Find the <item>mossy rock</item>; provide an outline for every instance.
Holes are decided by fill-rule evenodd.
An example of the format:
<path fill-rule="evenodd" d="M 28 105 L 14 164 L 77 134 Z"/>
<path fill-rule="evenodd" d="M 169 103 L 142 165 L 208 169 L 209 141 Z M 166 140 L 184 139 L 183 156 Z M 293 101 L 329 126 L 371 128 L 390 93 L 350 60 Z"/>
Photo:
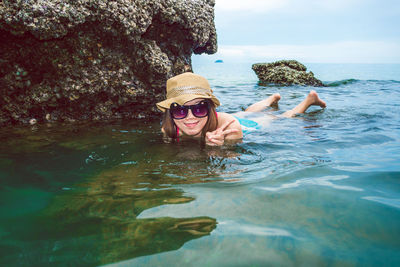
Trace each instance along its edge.
<path fill-rule="evenodd" d="M 326 86 L 319 79 L 315 78 L 313 72 L 306 72 L 307 68 L 302 64 L 295 60 L 283 60 L 270 63 L 261 63 L 253 64 L 252 67 L 259 79 L 262 83 L 287 86 L 294 85 L 313 86 L 317 87 Z"/>

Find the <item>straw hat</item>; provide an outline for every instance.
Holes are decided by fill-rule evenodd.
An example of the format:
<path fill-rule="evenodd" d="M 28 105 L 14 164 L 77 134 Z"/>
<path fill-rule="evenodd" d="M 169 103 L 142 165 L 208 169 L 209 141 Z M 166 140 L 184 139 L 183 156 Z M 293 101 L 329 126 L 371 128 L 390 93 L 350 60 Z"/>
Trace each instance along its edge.
<path fill-rule="evenodd" d="M 214 102 L 215 106 L 219 106 L 220 104 L 219 100 L 213 95 L 213 92 L 207 80 L 201 76 L 188 72 L 173 77 L 167 80 L 167 85 L 166 89 L 167 99 L 156 104 L 159 109 L 164 112 L 169 109 L 171 104 L 175 102 L 181 105 L 187 102 L 197 98 L 210 99 Z"/>

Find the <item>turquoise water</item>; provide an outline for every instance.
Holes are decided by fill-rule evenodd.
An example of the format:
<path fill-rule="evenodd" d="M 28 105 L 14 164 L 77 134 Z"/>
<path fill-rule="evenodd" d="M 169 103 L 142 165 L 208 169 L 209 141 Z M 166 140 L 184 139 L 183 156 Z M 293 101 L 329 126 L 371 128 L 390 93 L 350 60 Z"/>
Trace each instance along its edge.
<path fill-rule="evenodd" d="M 69 125 L 56 124 L 3 128 L 0 135 L 0 266 L 100 266 L 274 266 L 323 265 L 400 266 L 400 65 L 368 65 L 310 64 L 306 66 L 330 86 L 316 89 L 329 106 L 323 110 L 314 106 L 305 114 L 292 119 L 280 118 L 273 120 L 267 128 L 248 133 L 242 143 L 219 148 L 202 146 L 195 141 L 184 140 L 178 144 L 163 144 L 158 121 L 97 123 Z M 278 91 L 282 97 L 278 108 L 267 110 L 271 115 L 278 115 L 295 106 L 314 88 L 297 86 L 271 87 L 260 85 L 247 63 L 207 63 L 194 59 L 194 71 L 207 77 L 223 105 L 218 111 L 236 112 Z"/>

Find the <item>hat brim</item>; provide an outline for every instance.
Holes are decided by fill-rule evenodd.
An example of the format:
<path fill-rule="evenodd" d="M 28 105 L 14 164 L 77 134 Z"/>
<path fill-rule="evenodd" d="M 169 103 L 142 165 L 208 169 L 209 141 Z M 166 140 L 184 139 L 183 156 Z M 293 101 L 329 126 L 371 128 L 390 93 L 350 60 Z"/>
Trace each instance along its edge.
<path fill-rule="evenodd" d="M 220 101 L 214 96 L 209 96 L 190 94 L 184 94 L 186 95 L 181 95 L 177 97 L 167 99 L 156 104 L 157 108 L 164 112 L 168 109 L 169 109 L 172 103 L 178 103 L 179 105 L 183 105 L 187 102 L 196 99 L 200 98 L 201 99 L 211 99 L 213 103 L 214 103 L 216 107 L 220 105 Z"/>

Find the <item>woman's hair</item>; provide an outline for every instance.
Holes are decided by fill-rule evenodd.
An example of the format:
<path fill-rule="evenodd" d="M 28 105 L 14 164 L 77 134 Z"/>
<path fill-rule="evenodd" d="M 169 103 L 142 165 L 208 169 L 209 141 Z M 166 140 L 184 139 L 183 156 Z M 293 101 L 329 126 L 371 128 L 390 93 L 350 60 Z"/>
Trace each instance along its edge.
<path fill-rule="evenodd" d="M 202 130 L 202 134 L 201 135 L 203 140 L 204 140 L 206 133 L 212 131 L 216 130 L 218 125 L 218 119 L 216 113 L 216 109 L 214 103 L 211 101 L 207 101 L 209 105 L 209 110 L 208 119 L 205 125 Z M 162 123 L 162 128 L 167 137 L 174 139 L 178 138 L 177 133 L 177 129 L 175 124 L 170 114 L 170 110 L 168 108 L 164 113 L 164 115 Z"/>

